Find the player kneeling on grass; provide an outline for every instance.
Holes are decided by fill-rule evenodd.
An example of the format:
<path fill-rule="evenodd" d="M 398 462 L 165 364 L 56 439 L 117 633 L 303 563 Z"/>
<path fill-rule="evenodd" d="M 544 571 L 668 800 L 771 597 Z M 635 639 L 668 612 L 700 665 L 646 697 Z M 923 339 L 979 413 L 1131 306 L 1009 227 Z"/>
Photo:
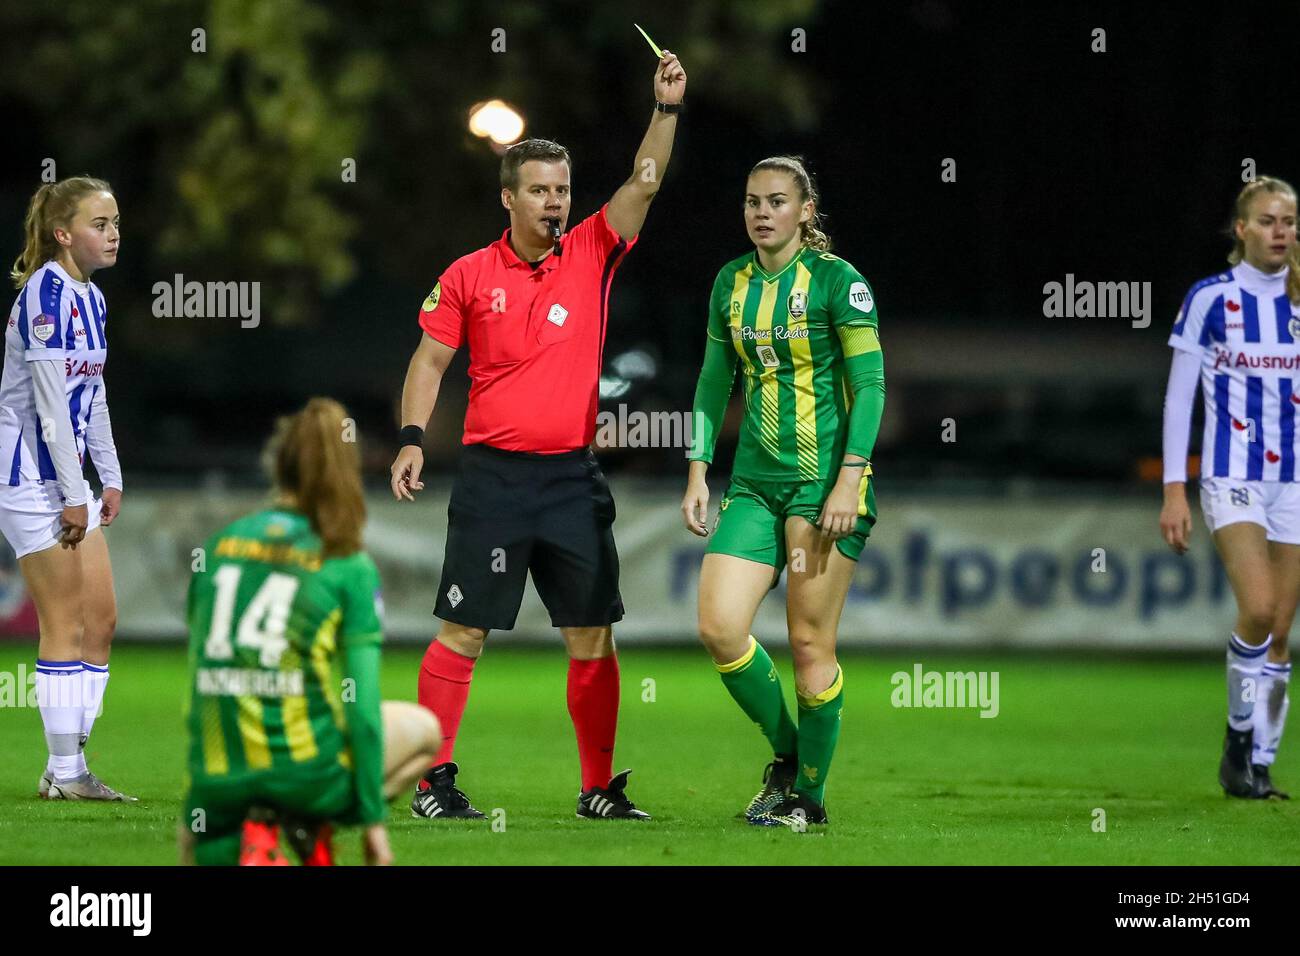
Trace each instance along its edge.
<path fill-rule="evenodd" d="M 305 863 L 330 863 L 330 824 L 361 825 L 366 862 L 379 865 L 392 862 L 384 821 L 389 798 L 415 784 L 442 743 L 437 718 L 416 704 L 380 700 L 380 582 L 375 562 L 361 549 L 365 514 L 356 441 L 345 440 L 349 420 L 338 402 L 316 397 L 299 413 L 280 419 L 266 455 L 276 491 L 273 506 L 232 522 L 204 544 L 204 565 L 191 578 L 186 612 L 190 635 L 189 784 L 181 830 L 181 861 L 203 864 L 273 864 L 286 862 L 277 850 L 277 823 L 285 825 Z"/>
<path fill-rule="evenodd" d="M 823 792 L 838 737 L 843 698 L 843 676 L 835 656 L 836 630 L 857 559 L 877 518 L 870 460 L 883 412 L 884 378 L 874 299 L 866 282 L 851 264 L 829 253 L 829 239 L 819 228 L 816 190 L 801 160 L 776 156 L 758 163 L 748 176 L 744 220 L 755 250 L 724 266 L 715 282 L 710 304 L 705 355 L 694 402 L 695 439 L 682 511 L 687 528 L 705 536 L 709 491 L 705 477 L 739 361 L 746 411 L 731 478 L 702 566 L 699 585 L 699 631 L 730 694 L 766 736 L 775 753 L 761 789 L 744 812 L 751 825 L 827 823 Z M 773 662 L 749 632 L 758 606 L 788 562 L 787 622 L 794 661 L 799 723 L 793 724 Z"/>
<path fill-rule="evenodd" d="M 121 474 L 110 425 L 104 383 L 107 313 L 104 296 L 89 279 L 95 271 L 116 264 L 120 238 L 118 206 L 108 183 L 80 175 L 43 186 L 33 196 L 25 222 L 26 244 L 10 275 L 20 291 L 9 318 L 0 395 L 0 461 L 8 478 L 0 482 L 0 530 L 15 552 L 25 584 L 37 608 L 40 625 L 35 684 L 49 755 L 38 785 L 38 796 L 58 800 L 135 801 L 102 783 L 88 768 L 84 753 L 106 689 L 116 612 L 110 556 L 103 530 L 118 515 L 122 491 Z M 83 457 L 89 452 L 103 486 L 103 502 L 95 500 L 83 475 Z"/>

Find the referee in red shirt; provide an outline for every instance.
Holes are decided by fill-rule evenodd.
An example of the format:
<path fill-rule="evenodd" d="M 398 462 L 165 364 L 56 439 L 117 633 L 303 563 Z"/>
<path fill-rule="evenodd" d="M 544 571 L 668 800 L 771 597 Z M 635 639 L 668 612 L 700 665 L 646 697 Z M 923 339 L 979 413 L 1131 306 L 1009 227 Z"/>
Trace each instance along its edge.
<path fill-rule="evenodd" d="M 687 77 L 676 57 L 665 50 L 654 77 L 655 110 L 636 156 L 632 174 L 603 208 L 565 232 L 570 210 L 570 159 L 563 146 L 530 138 L 506 151 L 501 167 L 501 200 L 511 224 L 499 240 L 456 261 L 444 272 L 424 303 L 419 319 L 424 334 L 407 370 L 402 399 L 402 446 L 390 472 L 393 494 L 402 501 L 421 489 L 423 430 L 433 411 L 443 374 L 458 347 L 468 346 L 470 389 L 460 463 L 449 502 L 447 542 L 435 613 L 443 621 L 422 662 L 417 699 L 438 717 L 445 736 L 442 748 L 411 802 L 412 814 L 432 818 L 483 818 L 457 786 L 453 749 L 474 668 L 489 630 L 514 627 L 528 573 L 569 651 L 568 706 L 576 731 L 582 779 L 577 811 L 580 817 L 650 819 L 626 797 L 627 770 L 611 775 L 620 683 L 611 625 L 623 617 L 614 534 L 615 503 L 592 451 L 611 279 L 626 253 L 635 243 L 669 160 Z"/>

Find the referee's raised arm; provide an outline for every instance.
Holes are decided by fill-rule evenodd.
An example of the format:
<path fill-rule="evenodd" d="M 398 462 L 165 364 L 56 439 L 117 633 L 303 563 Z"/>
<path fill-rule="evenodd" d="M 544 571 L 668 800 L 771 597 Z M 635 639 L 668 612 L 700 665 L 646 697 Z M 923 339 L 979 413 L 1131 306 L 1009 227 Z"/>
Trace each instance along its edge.
<path fill-rule="evenodd" d="M 687 77 L 676 56 L 665 49 L 656 70 L 653 85 L 656 104 L 648 129 L 639 147 L 631 176 L 617 191 L 609 202 L 606 215 L 610 224 L 623 240 L 630 240 L 641 231 L 650 204 L 658 190 L 670 158 L 677 124 L 677 115 L 682 109 Z"/>
<path fill-rule="evenodd" d="M 456 350 L 432 337 L 426 331 L 410 362 L 402 391 L 402 446 L 390 470 L 391 488 L 397 500 L 414 500 L 412 491 L 422 490 L 423 484 L 420 480 L 423 463 L 423 431 L 434 409 L 442 378 Z"/>

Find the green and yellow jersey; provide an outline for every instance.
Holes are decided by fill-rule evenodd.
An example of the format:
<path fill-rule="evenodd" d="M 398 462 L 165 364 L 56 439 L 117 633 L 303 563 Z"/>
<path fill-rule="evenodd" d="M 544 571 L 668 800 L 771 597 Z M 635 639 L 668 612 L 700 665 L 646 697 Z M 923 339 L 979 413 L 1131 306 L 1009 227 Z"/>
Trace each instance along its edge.
<path fill-rule="evenodd" d="M 189 769 L 194 781 L 252 779 L 260 775 L 308 775 L 321 768 L 347 767 L 355 776 L 362 823 L 379 822 L 387 810 L 382 795 L 383 751 L 378 670 L 382 634 L 378 570 L 365 552 L 324 560 L 320 541 L 303 514 L 273 508 L 237 520 L 211 537 L 204 546 L 204 567 L 191 576 L 187 607 L 191 685 L 187 720 L 190 732 Z"/>
<path fill-rule="evenodd" d="M 753 251 L 732 261 L 719 272 L 711 294 L 705 359 L 696 394 L 691 459 L 710 462 L 737 363 L 741 366 L 745 414 L 732 474 L 765 481 L 815 481 L 835 476 L 846 453 L 870 459 L 883 409 L 884 384 L 876 305 L 870 286 L 851 264 L 835 255 L 804 247 L 782 270 L 768 274 Z"/>

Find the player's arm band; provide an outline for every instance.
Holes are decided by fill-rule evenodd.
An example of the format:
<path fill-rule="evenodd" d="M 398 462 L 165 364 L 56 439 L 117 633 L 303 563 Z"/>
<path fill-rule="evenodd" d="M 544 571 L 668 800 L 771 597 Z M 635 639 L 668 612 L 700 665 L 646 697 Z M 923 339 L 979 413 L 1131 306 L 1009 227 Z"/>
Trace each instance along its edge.
<path fill-rule="evenodd" d="M 870 460 L 878 434 L 884 406 L 885 390 L 882 353 L 874 327 L 837 327 L 845 353 L 844 367 L 853 391 L 853 403 L 850 413 L 847 437 L 844 454 L 858 456 Z"/>
<path fill-rule="evenodd" d="M 416 425 L 404 425 L 399 432 L 399 441 L 401 446 L 411 445 L 422 448 L 424 433 L 424 429 Z"/>

